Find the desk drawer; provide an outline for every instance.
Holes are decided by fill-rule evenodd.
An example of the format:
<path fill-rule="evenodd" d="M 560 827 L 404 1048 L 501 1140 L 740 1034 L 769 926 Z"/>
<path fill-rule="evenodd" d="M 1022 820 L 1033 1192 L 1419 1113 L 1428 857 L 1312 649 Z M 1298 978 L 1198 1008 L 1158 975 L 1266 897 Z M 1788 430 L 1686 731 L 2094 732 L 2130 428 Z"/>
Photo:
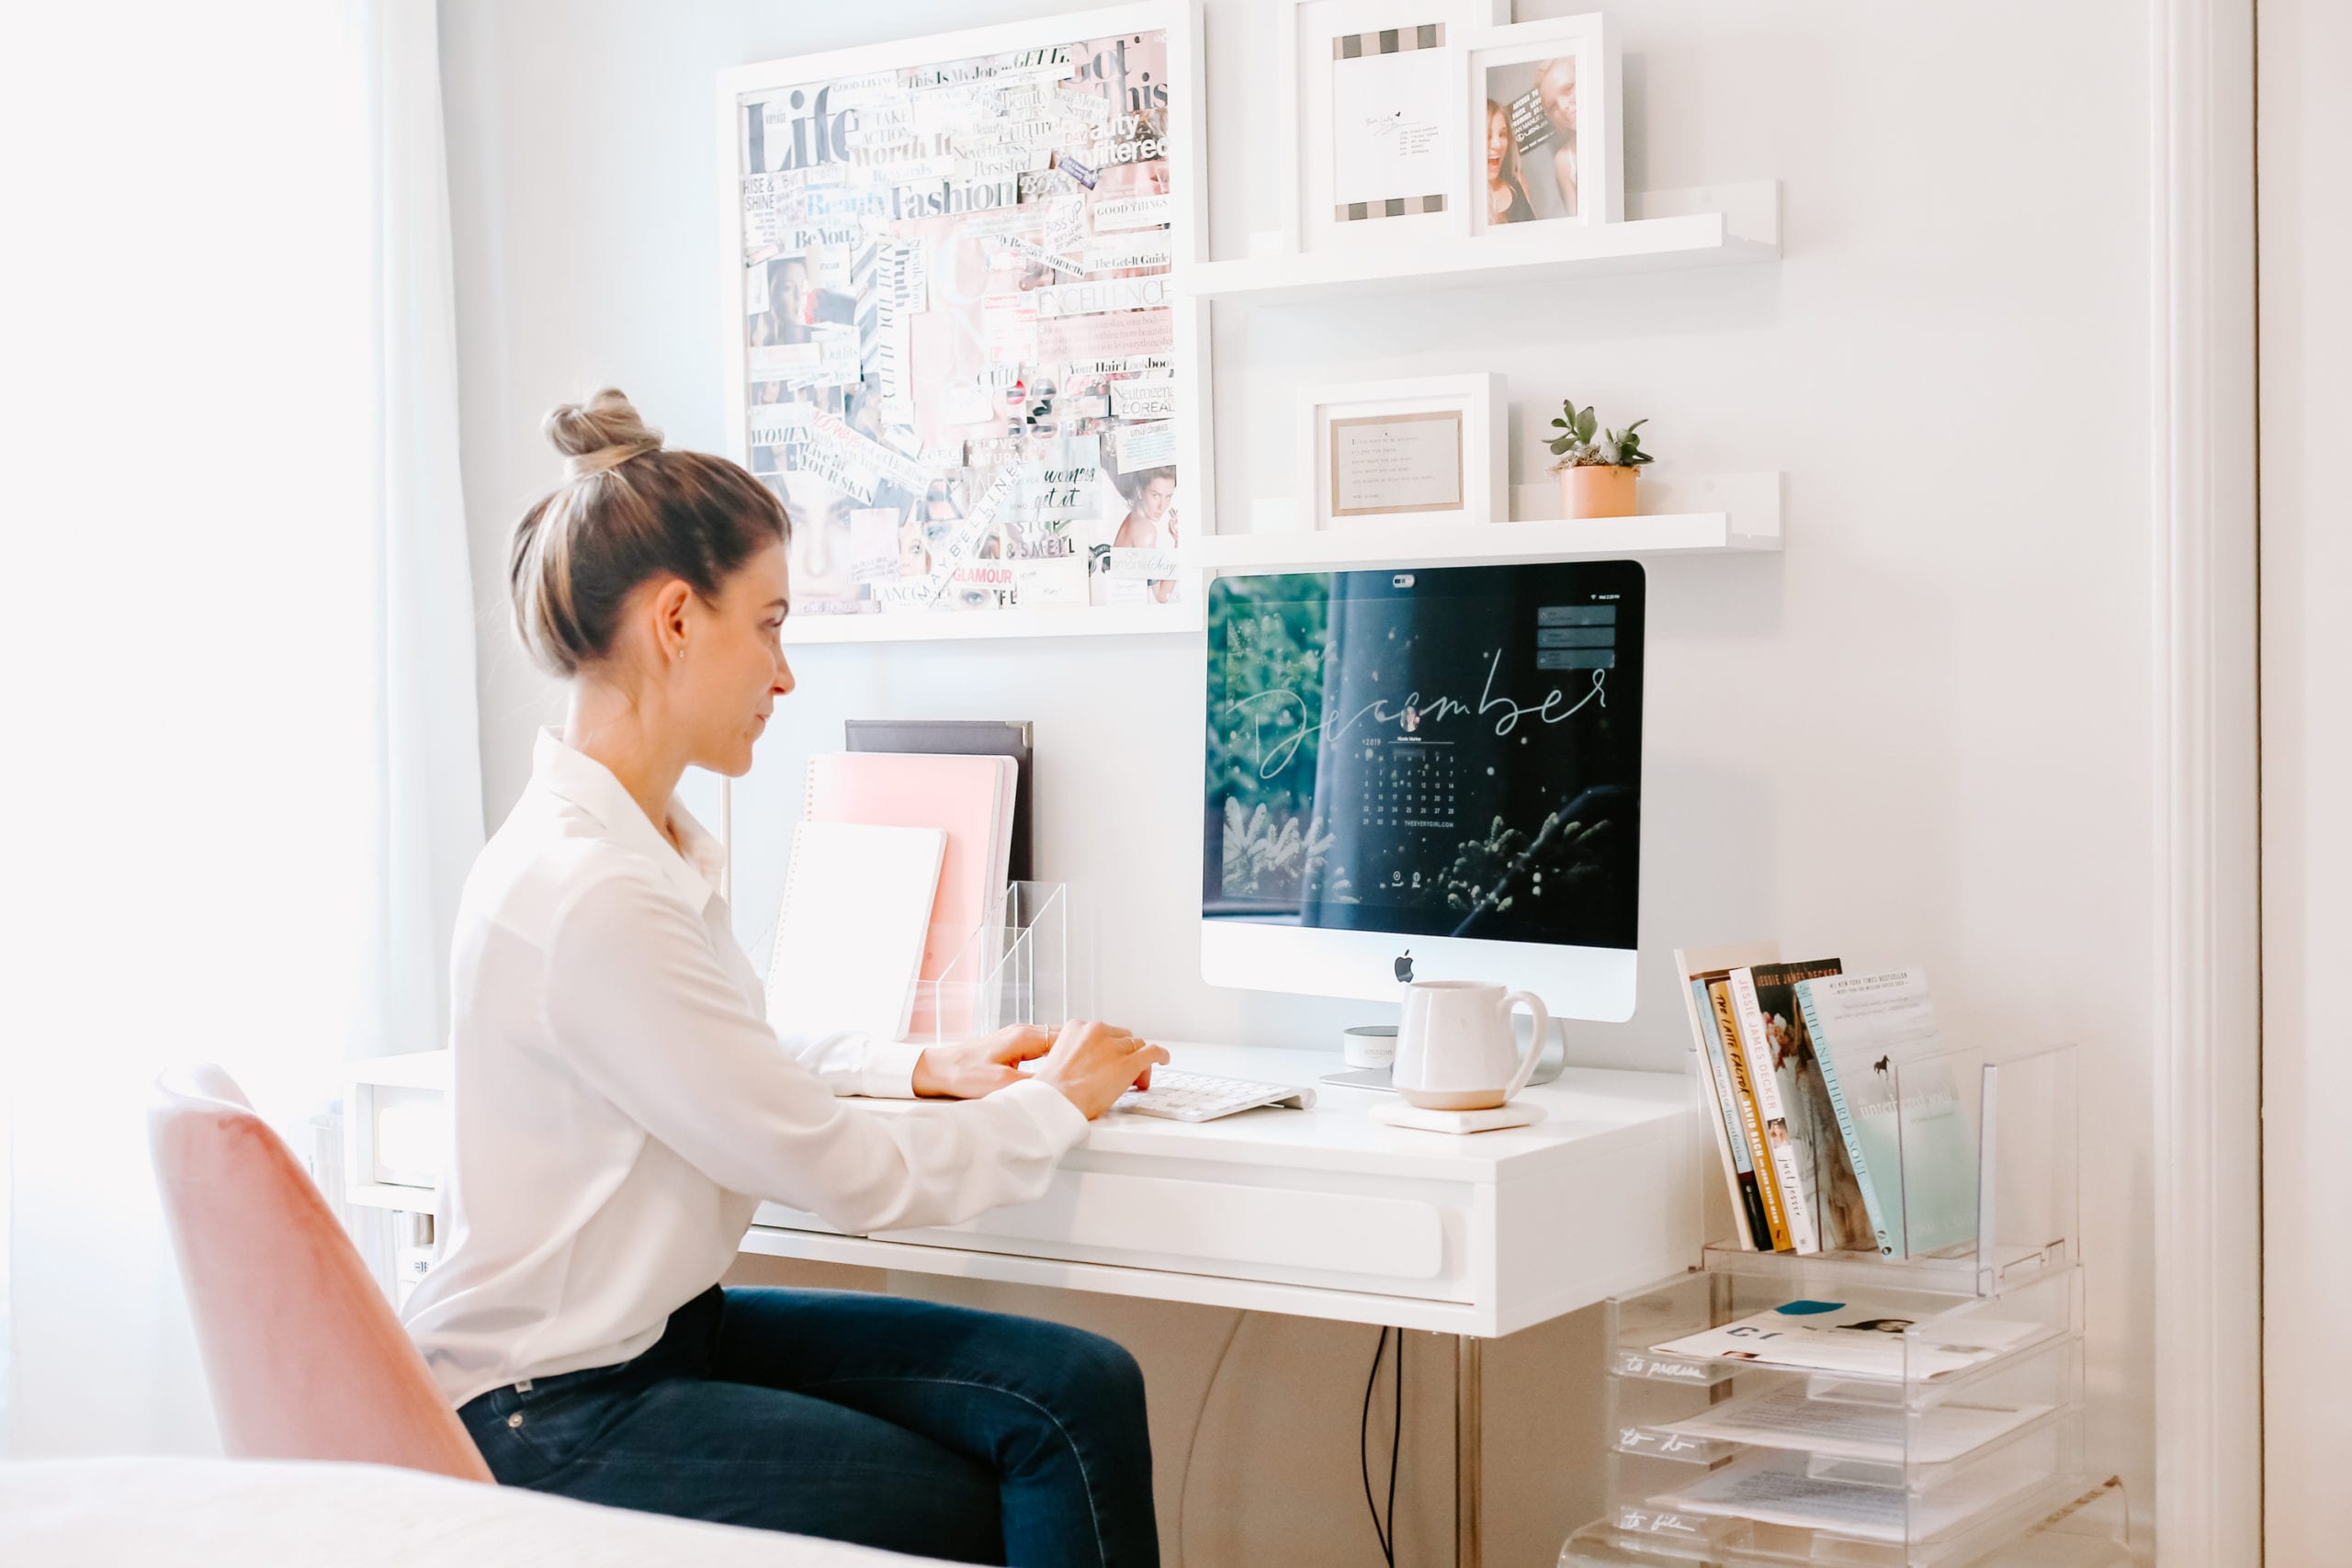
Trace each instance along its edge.
<path fill-rule="evenodd" d="M 1338 1190 L 1329 1180 L 1287 1185 L 1230 1169 L 1177 1175 L 1137 1169 L 1075 1168 L 1066 1164 L 1040 1200 L 991 1211 L 958 1226 L 875 1233 L 877 1240 L 1442 1300 L 1468 1300 L 1469 1190 L 1434 1194 L 1429 1184 L 1364 1180 L 1352 1190 Z M 757 1223 L 802 1229 L 826 1229 L 811 1217 L 770 1204 L 762 1207 Z"/>

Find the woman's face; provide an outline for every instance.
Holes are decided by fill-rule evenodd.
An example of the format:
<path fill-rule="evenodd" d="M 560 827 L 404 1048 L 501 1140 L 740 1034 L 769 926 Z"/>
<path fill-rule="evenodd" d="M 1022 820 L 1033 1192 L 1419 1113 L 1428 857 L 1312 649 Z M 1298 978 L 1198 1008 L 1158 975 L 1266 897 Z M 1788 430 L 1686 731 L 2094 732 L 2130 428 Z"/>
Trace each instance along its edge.
<path fill-rule="evenodd" d="M 1577 68 L 1575 59 L 1564 58 L 1554 62 L 1543 73 L 1538 82 L 1539 98 L 1556 131 L 1572 137 L 1577 130 Z"/>
<path fill-rule="evenodd" d="M 781 648 L 780 629 L 789 607 L 788 568 L 782 541 L 767 544 L 723 583 L 715 604 L 688 593 L 681 614 L 685 625 L 684 656 L 673 658 L 671 700 L 688 738 L 692 762 L 731 778 L 749 772 L 753 744 L 764 729 L 776 700 L 793 691 L 795 682 Z"/>
<path fill-rule="evenodd" d="M 809 283 L 806 264 L 786 263 L 782 266 L 780 283 L 773 292 L 773 307 L 785 321 L 796 323 L 806 322 Z"/>
<path fill-rule="evenodd" d="M 1504 159 L 1510 145 L 1510 131 L 1507 114 L 1499 107 L 1490 103 L 1488 107 L 1486 146 L 1487 174 L 1490 181 L 1499 179 Z"/>
<path fill-rule="evenodd" d="M 1137 510 L 1145 519 L 1156 524 L 1162 520 L 1166 514 L 1175 489 L 1174 479 L 1164 476 L 1155 476 L 1145 487 L 1137 499 Z"/>

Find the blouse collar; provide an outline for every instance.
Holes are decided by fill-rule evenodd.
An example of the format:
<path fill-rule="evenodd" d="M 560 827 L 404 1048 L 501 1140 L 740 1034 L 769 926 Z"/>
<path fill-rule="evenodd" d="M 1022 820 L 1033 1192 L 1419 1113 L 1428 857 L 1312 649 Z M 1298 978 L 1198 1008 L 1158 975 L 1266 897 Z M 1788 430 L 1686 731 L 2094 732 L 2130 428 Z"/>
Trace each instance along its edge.
<path fill-rule="evenodd" d="M 533 782 L 591 816 L 613 840 L 652 860 L 698 913 L 716 893 L 726 861 L 726 851 L 673 795 L 666 809 L 671 828 L 684 849 L 683 856 L 606 766 L 567 744 L 555 728 L 542 728 L 535 741 Z"/>

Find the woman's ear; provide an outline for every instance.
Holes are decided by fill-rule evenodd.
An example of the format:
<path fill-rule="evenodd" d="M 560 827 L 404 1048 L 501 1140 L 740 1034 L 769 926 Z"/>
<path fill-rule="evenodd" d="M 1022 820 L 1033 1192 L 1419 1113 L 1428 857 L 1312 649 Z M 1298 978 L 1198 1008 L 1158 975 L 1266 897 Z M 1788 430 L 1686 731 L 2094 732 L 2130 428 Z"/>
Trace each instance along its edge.
<path fill-rule="evenodd" d="M 655 591 L 652 603 L 657 645 L 665 660 L 674 660 L 683 651 L 689 636 L 688 611 L 695 597 L 692 588 L 682 579 L 672 577 L 662 582 Z"/>

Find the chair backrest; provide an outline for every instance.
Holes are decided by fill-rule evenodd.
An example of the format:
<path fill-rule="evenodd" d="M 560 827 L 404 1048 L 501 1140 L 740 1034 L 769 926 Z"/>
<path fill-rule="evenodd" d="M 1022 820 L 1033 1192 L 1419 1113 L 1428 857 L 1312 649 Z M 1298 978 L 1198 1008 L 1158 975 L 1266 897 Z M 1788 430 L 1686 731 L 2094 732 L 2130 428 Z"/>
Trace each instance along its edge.
<path fill-rule="evenodd" d="M 149 1117 L 151 1148 L 225 1450 L 234 1457 L 372 1461 L 486 1483 L 494 1478 L 330 1209 L 280 1138 L 257 1116 L 228 1074 L 207 1066 L 161 1077 Z"/>

